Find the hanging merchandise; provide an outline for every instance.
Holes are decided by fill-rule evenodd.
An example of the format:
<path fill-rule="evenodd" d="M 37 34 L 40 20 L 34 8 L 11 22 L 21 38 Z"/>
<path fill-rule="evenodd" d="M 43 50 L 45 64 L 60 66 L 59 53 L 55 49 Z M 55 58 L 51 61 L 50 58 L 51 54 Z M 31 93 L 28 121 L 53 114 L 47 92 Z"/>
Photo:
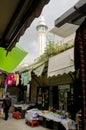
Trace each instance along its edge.
<path fill-rule="evenodd" d="M 8 74 L 5 81 L 5 86 L 13 86 L 15 83 L 14 74 L 12 73 L 10 74 Z"/>
<path fill-rule="evenodd" d="M 8 86 L 6 84 L 5 86 L 4 93 L 8 92 L 7 91 Z"/>
<path fill-rule="evenodd" d="M 23 72 L 21 75 L 21 83 L 22 85 L 27 86 L 31 80 L 31 72 L 25 71 L 27 72 Z"/>
<path fill-rule="evenodd" d="M 14 74 L 14 78 L 16 86 L 18 86 L 19 82 L 19 75 L 20 74 L 16 73 Z"/>
<path fill-rule="evenodd" d="M 42 104 L 43 99 L 42 96 L 42 92 L 41 88 L 39 88 L 38 97 L 38 102 L 37 100 L 38 104 Z"/>

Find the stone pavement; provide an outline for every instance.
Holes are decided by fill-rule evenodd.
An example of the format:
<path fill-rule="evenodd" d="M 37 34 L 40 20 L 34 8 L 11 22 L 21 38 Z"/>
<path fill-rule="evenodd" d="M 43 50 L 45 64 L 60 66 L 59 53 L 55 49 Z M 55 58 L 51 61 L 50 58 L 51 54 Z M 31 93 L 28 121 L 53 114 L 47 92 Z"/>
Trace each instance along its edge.
<path fill-rule="evenodd" d="M 39 126 L 33 127 L 33 128 L 25 124 L 25 119 L 15 120 L 17 119 L 9 118 L 6 122 L 1 116 L 0 119 L 0 130 L 29 130 L 33 129 L 38 130 L 50 130 L 41 126 Z"/>

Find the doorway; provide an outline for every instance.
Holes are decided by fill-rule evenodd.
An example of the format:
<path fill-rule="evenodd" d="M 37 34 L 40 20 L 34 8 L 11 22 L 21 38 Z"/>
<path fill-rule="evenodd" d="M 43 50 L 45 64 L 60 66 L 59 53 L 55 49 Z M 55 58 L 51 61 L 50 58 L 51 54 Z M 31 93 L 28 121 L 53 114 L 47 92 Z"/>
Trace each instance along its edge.
<path fill-rule="evenodd" d="M 59 102 L 58 97 L 58 86 L 54 86 L 53 88 L 52 86 L 53 94 L 53 107 L 54 109 L 58 109 L 59 108 L 59 104 L 58 100 Z"/>

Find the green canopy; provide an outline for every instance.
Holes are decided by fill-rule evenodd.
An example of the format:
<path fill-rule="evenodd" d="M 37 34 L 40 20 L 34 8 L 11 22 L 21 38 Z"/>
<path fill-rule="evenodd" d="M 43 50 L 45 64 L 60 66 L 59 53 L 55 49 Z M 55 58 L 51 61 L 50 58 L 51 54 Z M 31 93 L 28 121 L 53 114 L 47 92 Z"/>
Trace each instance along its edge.
<path fill-rule="evenodd" d="M 20 47 L 19 46 L 15 46 L 10 52 L 8 52 L 7 56 L 6 54 L 7 52 L 4 48 L 0 47 L 0 69 L 1 69 L 9 73 L 11 73 L 18 65 L 23 59 L 27 54 L 27 52 Z"/>

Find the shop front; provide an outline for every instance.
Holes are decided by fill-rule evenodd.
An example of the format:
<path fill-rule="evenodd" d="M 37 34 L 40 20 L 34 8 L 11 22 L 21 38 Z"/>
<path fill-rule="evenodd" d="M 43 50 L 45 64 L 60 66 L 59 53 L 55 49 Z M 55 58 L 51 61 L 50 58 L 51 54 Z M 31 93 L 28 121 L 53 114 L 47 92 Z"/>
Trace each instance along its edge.
<path fill-rule="evenodd" d="M 49 82 L 51 87 L 50 96 L 51 94 L 50 99 L 51 99 L 50 101 L 50 105 L 54 107 L 55 109 L 59 109 L 61 111 L 69 112 L 71 114 L 71 118 L 75 120 L 76 113 L 80 110 L 80 104 L 76 103 L 79 101 L 77 100 L 81 100 L 81 94 L 79 88 L 80 88 L 78 84 L 76 84 L 76 74 L 77 74 L 74 69 L 74 60 L 73 55 L 74 57 L 73 51 L 74 53 L 74 48 L 70 48 L 72 49 L 69 49 L 57 55 L 52 57 L 49 59 L 48 68 L 48 74 Z M 75 108 L 77 109 L 75 110 L 74 106 L 75 106 L 79 106 Z M 76 93 L 78 87 L 78 91 L 76 95 Z M 77 81 L 79 81 L 78 79 L 77 77 Z M 56 95 L 58 96 L 55 96 Z"/>

